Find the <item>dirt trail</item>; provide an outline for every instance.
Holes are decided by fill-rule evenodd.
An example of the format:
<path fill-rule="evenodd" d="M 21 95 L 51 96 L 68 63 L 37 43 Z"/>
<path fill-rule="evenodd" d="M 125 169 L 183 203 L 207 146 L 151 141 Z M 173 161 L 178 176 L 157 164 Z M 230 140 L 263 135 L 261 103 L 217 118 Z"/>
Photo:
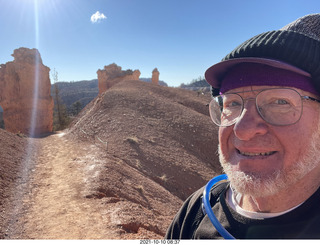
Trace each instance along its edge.
<path fill-rule="evenodd" d="M 85 168 L 75 165 L 88 164 L 86 160 L 91 154 L 95 155 L 96 148 L 92 145 L 76 145 L 66 139 L 62 133 L 59 134 L 51 135 L 45 138 L 37 139 L 41 146 L 38 150 L 37 161 L 31 183 L 32 192 L 25 202 L 29 209 L 23 220 L 24 231 L 19 237 L 19 239 L 119 239 L 120 236 L 116 229 L 116 225 L 111 219 L 111 214 L 107 212 L 105 208 L 102 208 L 102 201 L 98 200 L 85 198 L 83 194 L 85 183 Z M 90 168 L 88 165 L 85 167 Z"/>

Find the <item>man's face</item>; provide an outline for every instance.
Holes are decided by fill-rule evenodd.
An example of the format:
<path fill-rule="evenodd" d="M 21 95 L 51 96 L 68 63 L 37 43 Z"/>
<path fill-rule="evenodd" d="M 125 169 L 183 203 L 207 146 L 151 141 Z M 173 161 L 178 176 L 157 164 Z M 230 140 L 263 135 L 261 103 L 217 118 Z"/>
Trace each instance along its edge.
<path fill-rule="evenodd" d="M 319 103 L 308 101 L 303 101 L 303 112 L 299 121 L 293 125 L 283 126 L 274 126 L 269 124 L 262 119 L 258 113 L 255 104 L 255 100 L 251 99 L 245 102 L 243 111 L 236 124 L 226 127 L 220 127 L 219 134 L 219 153 L 220 161 L 231 182 L 231 186 L 240 193 L 255 196 L 266 196 L 275 194 L 279 191 L 284 189 L 304 178 L 310 171 L 319 166 L 317 156 L 320 150 L 320 133 L 318 129 L 319 109 Z M 250 87 L 244 87 L 228 91 L 230 93 L 238 92 L 244 99 L 255 98 L 257 92 L 251 90 L 260 90 L 268 88 L 276 88 L 276 86 L 254 86 Z M 308 95 L 312 97 L 318 97 L 310 93 L 298 89 L 294 89 L 302 95 Z M 249 92 L 241 93 L 248 90 Z"/>

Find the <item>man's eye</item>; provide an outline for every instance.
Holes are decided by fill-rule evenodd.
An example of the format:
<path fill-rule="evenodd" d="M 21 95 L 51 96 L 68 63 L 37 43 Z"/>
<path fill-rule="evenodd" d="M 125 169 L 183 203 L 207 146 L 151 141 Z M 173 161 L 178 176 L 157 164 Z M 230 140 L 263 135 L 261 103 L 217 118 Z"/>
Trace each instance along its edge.
<path fill-rule="evenodd" d="M 284 99 L 278 99 L 274 101 L 274 104 L 281 105 L 291 104 L 286 100 Z"/>
<path fill-rule="evenodd" d="M 225 103 L 225 107 L 237 107 L 241 106 L 241 103 L 238 101 L 233 101 Z"/>

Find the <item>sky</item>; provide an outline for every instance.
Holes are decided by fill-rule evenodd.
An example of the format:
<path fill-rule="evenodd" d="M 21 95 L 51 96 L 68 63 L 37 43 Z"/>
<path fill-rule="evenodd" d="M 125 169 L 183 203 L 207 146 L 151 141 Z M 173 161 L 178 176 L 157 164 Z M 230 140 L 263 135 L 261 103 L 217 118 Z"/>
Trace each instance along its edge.
<path fill-rule="evenodd" d="M 59 81 L 76 81 L 97 79 L 97 70 L 102 69 L 107 65 L 115 63 L 123 69 L 140 70 L 142 77 L 151 77 L 153 68 L 157 68 L 160 73 L 160 79 L 166 82 L 169 86 L 178 87 L 183 83 L 188 84 L 193 80 L 203 77 L 206 69 L 219 61 L 237 46 L 246 40 L 265 31 L 276 30 L 304 15 L 320 12 L 320 1 L 315 0 L 177 0 L 0 0 L 0 65 L 14 60 L 12 56 L 14 50 L 20 47 L 35 48 L 39 50 L 44 65 L 57 72 Z"/>

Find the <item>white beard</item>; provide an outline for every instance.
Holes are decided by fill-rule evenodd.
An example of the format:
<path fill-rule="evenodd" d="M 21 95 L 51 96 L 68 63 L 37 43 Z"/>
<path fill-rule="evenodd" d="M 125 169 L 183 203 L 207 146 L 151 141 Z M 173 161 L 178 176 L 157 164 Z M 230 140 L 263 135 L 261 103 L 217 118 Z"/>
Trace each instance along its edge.
<path fill-rule="evenodd" d="M 222 155 L 220 145 L 219 146 L 219 159 L 224 171 L 228 176 L 232 188 L 237 192 L 241 194 L 247 194 L 256 197 L 263 197 L 273 195 L 293 184 L 300 180 L 317 166 L 319 165 L 320 139 L 320 126 L 316 132 L 311 139 L 310 145 L 307 152 L 302 156 L 300 158 L 297 163 L 293 164 L 285 169 L 274 172 L 268 176 L 260 176 L 259 173 L 245 173 L 238 170 L 234 170 L 234 167 L 226 161 L 225 157 Z"/>

